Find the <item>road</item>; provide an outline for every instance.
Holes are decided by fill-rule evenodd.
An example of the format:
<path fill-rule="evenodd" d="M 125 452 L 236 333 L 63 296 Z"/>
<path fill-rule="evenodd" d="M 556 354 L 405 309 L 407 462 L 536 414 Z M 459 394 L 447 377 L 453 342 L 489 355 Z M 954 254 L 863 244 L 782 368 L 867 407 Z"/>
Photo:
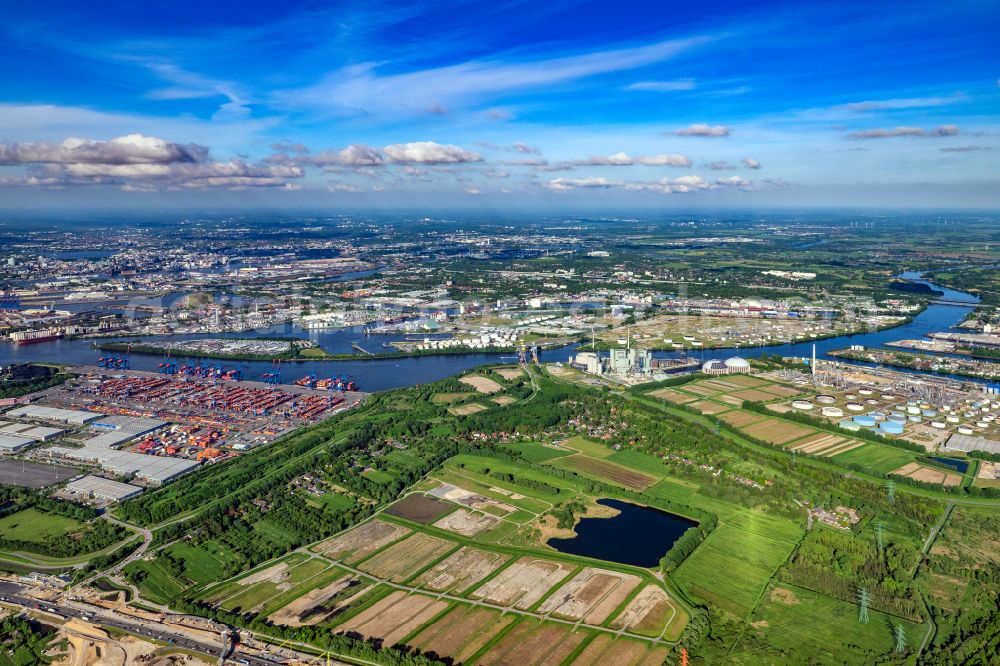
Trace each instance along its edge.
<path fill-rule="evenodd" d="M 91 623 L 121 630 L 157 641 L 170 643 L 171 647 L 186 649 L 213 656 L 217 656 L 220 652 L 221 640 L 217 643 L 209 643 L 195 639 L 174 629 L 161 625 L 151 626 L 147 623 L 127 619 L 116 615 L 109 611 L 79 603 L 61 602 L 43 602 L 24 595 L 24 587 L 18 584 L 0 581 L 0 601 L 64 618 L 81 618 L 85 613 L 91 616 Z M 237 649 L 226 663 L 246 663 L 252 666 L 273 666 L 283 663 L 284 659 L 272 659 L 244 653 Z"/>

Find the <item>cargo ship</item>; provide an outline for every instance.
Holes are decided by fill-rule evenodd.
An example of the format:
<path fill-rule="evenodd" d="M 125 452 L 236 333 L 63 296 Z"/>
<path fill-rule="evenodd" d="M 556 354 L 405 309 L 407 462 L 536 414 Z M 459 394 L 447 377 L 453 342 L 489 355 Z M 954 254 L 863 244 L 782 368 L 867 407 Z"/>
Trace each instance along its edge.
<path fill-rule="evenodd" d="M 346 392 L 359 391 L 357 384 L 346 377 L 338 377 L 319 379 L 313 374 L 298 379 L 294 381 L 295 385 L 313 389 L 324 390 L 332 390 Z"/>
<path fill-rule="evenodd" d="M 57 340 L 63 337 L 63 333 L 54 333 L 50 330 L 31 330 L 27 331 L 21 331 L 9 334 L 11 341 L 16 345 L 26 345 L 47 342 Z"/>

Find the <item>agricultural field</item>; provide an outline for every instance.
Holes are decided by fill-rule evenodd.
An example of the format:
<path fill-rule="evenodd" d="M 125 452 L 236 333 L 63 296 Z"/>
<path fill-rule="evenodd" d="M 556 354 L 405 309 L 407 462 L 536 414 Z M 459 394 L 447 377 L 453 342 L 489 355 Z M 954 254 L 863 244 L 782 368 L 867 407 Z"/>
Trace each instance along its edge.
<path fill-rule="evenodd" d="M 449 404 L 461 401 L 473 396 L 477 394 L 470 392 L 465 393 L 457 392 L 447 392 L 443 393 L 437 393 L 432 397 L 432 401 L 437 404 Z"/>
<path fill-rule="evenodd" d="M 477 403 L 471 403 L 467 404 L 448 408 L 449 413 L 458 416 L 465 416 L 488 410 L 487 406 Z"/>
<path fill-rule="evenodd" d="M 739 618 L 745 617 L 754 608 L 760 595 L 775 572 L 790 557 L 800 532 L 790 524 L 782 530 L 772 529 L 773 520 L 756 525 L 751 519 L 742 526 L 723 522 L 694 553 L 685 560 L 675 572 L 674 579 L 685 591 L 728 611 Z"/>
<path fill-rule="evenodd" d="M 528 461 L 532 463 L 536 463 L 545 462 L 552 459 L 572 454 L 573 451 L 555 446 L 532 442 L 518 442 L 520 443 L 509 444 L 505 446 L 516 451 Z"/>
<path fill-rule="evenodd" d="M 499 574 L 474 591 L 470 596 L 476 599 L 483 599 L 493 604 L 524 609 L 530 608 L 573 571 L 575 567 L 561 562 L 526 556 L 502 570 Z"/>
<path fill-rule="evenodd" d="M 786 448 L 797 452 L 826 457 L 831 457 L 865 446 L 864 442 L 837 435 L 819 432 L 815 435 L 798 441 Z"/>
<path fill-rule="evenodd" d="M 423 573 L 413 583 L 436 592 L 451 592 L 457 594 L 462 594 L 498 569 L 509 560 L 509 556 L 468 547 L 463 547 L 458 550 Z"/>
<path fill-rule="evenodd" d="M 459 379 L 459 381 L 472 387 L 478 392 L 484 394 L 491 394 L 503 391 L 503 386 L 491 379 L 478 375 L 467 375 Z"/>
<path fill-rule="evenodd" d="M 962 480 L 962 475 L 914 462 L 912 462 L 890 471 L 891 474 L 907 477 L 924 483 L 939 484 L 946 486 L 958 486 Z"/>
<path fill-rule="evenodd" d="M 424 524 L 429 524 L 454 509 L 452 505 L 422 494 L 414 493 L 397 502 L 384 511 L 389 514 Z"/>
<path fill-rule="evenodd" d="M 782 445 L 809 435 L 813 435 L 818 432 L 811 428 L 774 418 L 766 418 L 750 425 L 742 427 L 741 430 L 748 435 L 775 445 Z"/>
<path fill-rule="evenodd" d="M 462 663 L 468 660 L 518 618 L 510 614 L 502 614 L 498 611 L 479 607 L 470 608 L 463 606 L 456 606 L 446 615 L 424 629 L 409 642 L 431 656 L 452 657 L 456 663 Z"/>
<path fill-rule="evenodd" d="M 449 603 L 419 594 L 410 594 L 397 589 L 337 627 L 339 631 L 354 632 L 366 638 L 377 638 L 387 645 L 394 645 L 450 607 Z"/>
<path fill-rule="evenodd" d="M 470 512 L 463 509 L 458 509 L 447 516 L 435 522 L 433 526 L 467 537 L 473 537 L 497 523 L 497 518 L 490 516 Z"/>
<path fill-rule="evenodd" d="M 454 543 L 421 533 L 416 533 L 376 554 L 360 563 L 357 568 L 378 578 L 401 582 L 409 578 L 422 569 L 439 559 L 455 547 Z"/>
<path fill-rule="evenodd" d="M 582 436 L 577 435 L 562 442 L 561 445 L 569 449 L 571 449 L 588 456 L 598 458 L 604 458 L 610 456 L 614 451 L 604 443 L 595 441 Z"/>
<path fill-rule="evenodd" d="M 866 444 L 866 445 L 836 454 L 831 458 L 836 462 L 846 464 L 857 464 L 881 473 L 888 473 L 895 469 L 914 461 L 916 454 L 902 449 L 874 444 Z"/>
<path fill-rule="evenodd" d="M 641 472 L 604 460 L 580 454 L 557 459 L 554 464 L 590 477 L 632 489 L 639 490 L 647 488 L 655 483 L 657 479 Z"/>
<path fill-rule="evenodd" d="M 313 546 L 311 550 L 333 559 L 341 559 L 347 563 L 352 564 L 366 557 L 384 546 L 409 534 L 410 530 L 401 526 L 376 519 L 365 523 L 346 532 Z"/>
<path fill-rule="evenodd" d="M 874 663 L 878 656 L 891 652 L 895 646 L 893 629 L 896 624 L 902 624 L 911 648 L 919 644 L 926 632 L 924 626 L 871 610 L 869 623 L 863 624 L 858 621 L 858 606 L 790 585 L 777 585 L 769 589 L 759 610 L 754 616 L 746 634 L 733 651 L 733 662 L 746 665 L 772 660 L 782 663 L 814 663 L 819 664 Z"/>
<path fill-rule="evenodd" d="M 612 612 L 620 606 L 640 583 L 641 579 L 637 576 L 588 567 L 581 571 L 559 589 L 558 593 L 547 598 L 538 608 L 539 612 L 549 614 L 555 617 L 571 620 L 581 620 L 585 623 L 599 625 L 604 623 Z"/>

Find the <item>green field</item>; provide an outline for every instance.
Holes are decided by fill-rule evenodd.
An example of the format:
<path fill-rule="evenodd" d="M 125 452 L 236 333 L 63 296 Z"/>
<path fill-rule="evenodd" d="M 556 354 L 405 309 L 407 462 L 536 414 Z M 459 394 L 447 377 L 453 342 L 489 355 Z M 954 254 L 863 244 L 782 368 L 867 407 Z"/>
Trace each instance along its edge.
<path fill-rule="evenodd" d="M 167 547 L 164 552 L 168 553 L 175 559 L 182 560 L 184 564 L 183 575 L 195 584 L 204 584 L 223 578 L 225 574 L 225 565 L 233 560 L 232 554 L 213 541 L 199 546 L 194 546 L 187 543 L 179 542 Z"/>
<path fill-rule="evenodd" d="M 516 451 L 527 460 L 532 463 L 539 463 L 544 462 L 571 454 L 571 451 L 563 450 L 533 442 L 518 443 L 505 445 L 505 447 Z"/>
<path fill-rule="evenodd" d="M 62 536 L 77 531 L 83 527 L 83 523 L 74 519 L 38 510 L 34 508 L 27 508 L 4 517 L 0 521 L 0 538 L 41 543 L 49 538 Z"/>
<path fill-rule="evenodd" d="M 160 604 L 167 604 L 184 590 L 184 586 L 153 562 L 139 560 L 126 565 L 124 571 L 129 580 L 133 582 L 138 586 L 143 597 Z"/>
<path fill-rule="evenodd" d="M 862 465 L 879 473 L 887 473 L 915 460 L 917 454 L 893 447 L 870 444 L 866 444 L 855 449 L 833 456 L 831 460 L 843 464 L 855 464 Z"/>
<path fill-rule="evenodd" d="M 664 463 L 659 459 L 653 456 L 637 451 L 626 449 L 615 451 L 607 458 L 608 461 L 632 468 L 659 478 L 663 477 L 667 473 L 667 469 Z"/>
<path fill-rule="evenodd" d="M 782 585 L 769 591 L 751 626 L 731 655 L 733 662 L 742 664 L 773 663 L 812 663 L 821 664 L 874 663 L 877 656 L 891 652 L 895 644 L 893 633 L 895 623 L 902 623 L 910 647 L 919 646 L 927 627 L 871 610 L 869 624 L 858 622 L 859 610 L 857 606 L 793 586 Z M 782 658 L 772 661 L 779 656 L 774 652 L 780 652 Z"/>
<path fill-rule="evenodd" d="M 607 457 L 613 454 L 615 451 L 605 444 L 588 439 L 579 435 L 570 438 L 563 443 L 567 447 L 578 450 L 580 452 L 593 457 Z"/>
<path fill-rule="evenodd" d="M 722 523 L 695 552 L 685 560 L 671 577 L 685 591 L 727 610 L 738 617 L 745 617 L 755 606 L 761 593 L 774 573 L 789 557 L 796 542 L 788 539 L 791 530 L 770 530 L 773 519 L 762 516 L 767 521 L 757 524 L 750 515 L 744 517 L 743 526 Z"/>

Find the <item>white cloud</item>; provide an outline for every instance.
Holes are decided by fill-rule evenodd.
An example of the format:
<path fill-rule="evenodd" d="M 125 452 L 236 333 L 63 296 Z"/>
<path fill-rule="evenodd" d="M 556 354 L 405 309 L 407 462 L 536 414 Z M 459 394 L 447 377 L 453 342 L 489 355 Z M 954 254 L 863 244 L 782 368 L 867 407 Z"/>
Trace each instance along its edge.
<path fill-rule="evenodd" d="M 139 134 L 132 134 L 105 141 L 98 141 L 71 137 L 58 144 L 46 142 L 0 144 L 0 164 L 7 165 L 38 164 L 73 164 L 82 163 L 105 164 L 166 164 L 180 162 L 197 162 L 205 159 L 209 149 L 194 144 L 182 145 Z"/>
<path fill-rule="evenodd" d="M 383 157 L 378 150 L 362 144 L 351 144 L 337 153 L 337 159 L 339 164 L 347 166 L 378 166 L 384 163 Z"/>
<path fill-rule="evenodd" d="M 833 106 L 831 110 L 841 110 L 862 112 L 884 110 L 901 110 L 915 108 L 923 108 L 948 105 L 964 101 L 968 98 L 959 92 L 949 96 L 937 96 L 887 99 L 883 100 L 868 100 Z"/>
<path fill-rule="evenodd" d="M 926 130 L 919 127 L 903 126 L 892 128 L 876 128 L 868 130 L 853 132 L 847 135 L 850 139 L 873 139 L 899 137 L 942 137 L 955 136 L 960 133 L 957 125 L 949 124 Z"/>
<path fill-rule="evenodd" d="M 712 126 L 705 123 L 694 123 L 685 128 L 679 129 L 671 133 L 678 136 L 695 137 L 725 137 L 731 135 L 731 129 L 727 127 L 719 125 Z"/>
<path fill-rule="evenodd" d="M 646 192 L 658 194 L 680 194 L 724 188 L 753 189 L 753 183 L 738 176 L 734 176 L 710 182 L 698 175 L 691 174 L 674 178 L 667 177 L 648 181 L 626 181 L 609 179 L 604 177 L 596 177 L 580 179 L 558 178 L 548 181 L 544 187 L 555 192 L 565 192 L 577 189 L 620 189 L 632 192 Z"/>
<path fill-rule="evenodd" d="M 971 145 L 967 145 L 948 147 L 943 147 L 938 149 L 942 152 L 953 153 L 970 152 L 982 150 L 991 150 L 991 147 L 987 146 L 975 145 L 969 144 Z"/>
<path fill-rule="evenodd" d="M 568 82 L 607 73 L 630 70 L 667 60 L 682 52 L 711 41 L 708 36 L 662 41 L 642 46 L 612 49 L 562 57 L 522 62 L 506 62 L 499 59 L 472 61 L 443 67 L 396 74 L 380 75 L 378 63 L 370 62 L 349 66 L 327 76 L 320 82 L 310 87 L 276 93 L 276 106 L 298 110 L 308 108 L 351 115 L 370 113 L 419 114 L 434 106 L 454 108 L 467 104 L 481 104 L 486 100 L 520 90 Z"/>
<path fill-rule="evenodd" d="M 384 147 L 383 152 L 391 162 L 398 164 L 448 164 L 482 162 L 483 158 L 479 154 L 471 152 L 450 144 L 440 144 L 430 141 L 424 141 L 402 144 L 393 144 Z"/>
<path fill-rule="evenodd" d="M 697 87 L 693 79 L 678 79 L 680 80 L 660 81 L 641 81 L 630 84 L 625 87 L 626 90 L 637 91 L 668 92 L 691 90 Z"/>
<path fill-rule="evenodd" d="M 545 186 L 552 191 L 567 191 L 579 188 L 606 188 L 624 185 L 622 181 L 611 180 L 604 177 L 593 177 L 580 179 L 558 178 L 550 180 Z"/>
<path fill-rule="evenodd" d="M 210 188 L 285 187 L 289 180 L 304 176 L 301 166 L 291 164 L 259 165 L 236 159 L 225 162 L 208 161 L 208 148 L 195 145 L 180 145 L 155 137 L 133 134 L 106 141 L 70 138 L 58 144 L 44 142 L 0 144 L 0 164 L 29 167 L 26 174 L 4 182 L 8 185 L 55 186 L 102 184 L 115 184 L 126 186 L 130 192 L 157 188 Z"/>
<path fill-rule="evenodd" d="M 758 160 L 748 157 L 741 159 L 744 166 L 749 169 L 758 170 L 762 168 L 761 164 Z"/>
<path fill-rule="evenodd" d="M 687 156 L 676 154 L 667 154 L 633 157 L 624 152 L 620 152 L 609 156 L 594 156 L 581 160 L 577 160 L 572 163 L 578 166 L 631 166 L 637 164 L 648 166 L 662 166 L 685 167 L 691 166 L 692 162 Z"/>

